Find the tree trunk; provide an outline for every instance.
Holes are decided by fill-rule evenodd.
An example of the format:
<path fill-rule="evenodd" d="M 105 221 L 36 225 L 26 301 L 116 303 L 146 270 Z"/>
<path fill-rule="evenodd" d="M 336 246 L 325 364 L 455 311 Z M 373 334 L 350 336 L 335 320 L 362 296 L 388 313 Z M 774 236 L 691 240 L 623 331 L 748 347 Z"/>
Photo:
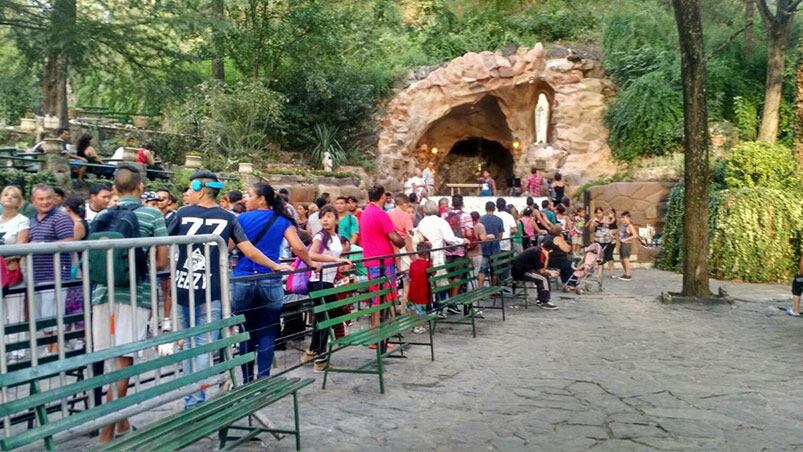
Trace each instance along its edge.
<path fill-rule="evenodd" d="M 795 115 L 796 119 L 795 124 L 795 139 L 794 148 L 795 156 L 801 167 L 803 168 L 803 60 L 798 65 L 796 72 L 795 85 L 796 90 L 795 105 Z M 803 39 L 800 39 L 800 45 L 802 51 L 803 49 Z"/>
<path fill-rule="evenodd" d="M 754 33 L 753 21 L 755 9 L 755 0 L 745 0 L 745 20 L 744 43 L 744 54 L 745 60 L 751 60 L 753 55 Z"/>
<path fill-rule="evenodd" d="M 53 5 L 53 9 L 51 13 L 50 25 L 46 35 L 48 48 L 43 68 L 43 82 L 42 86 L 43 102 L 43 115 L 58 116 L 60 127 L 67 127 L 69 123 L 68 113 L 67 80 L 69 72 L 69 52 L 75 27 L 77 13 L 76 0 L 56 0 Z"/>
<path fill-rule="evenodd" d="M 763 109 L 760 128 L 757 140 L 775 144 L 777 139 L 784 73 L 785 55 L 791 27 L 791 20 L 777 30 L 771 30 L 768 34 L 768 58 Z"/>
<path fill-rule="evenodd" d="M 220 34 L 217 30 L 213 30 L 213 35 L 214 55 L 211 66 L 212 77 L 217 80 L 224 81 L 225 79 L 224 52 L 224 48 Z M 225 10 L 224 0 L 214 0 L 212 4 L 212 14 L 215 19 L 215 24 L 216 24 L 224 20 Z"/>
<path fill-rule="evenodd" d="M 709 145 L 707 112 L 705 86 L 705 60 L 702 25 L 700 14 L 699 0 L 673 0 L 681 53 L 684 107 L 684 139 L 685 161 L 684 165 L 685 199 L 685 209 L 683 229 L 684 234 L 683 249 L 684 254 L 683 269 L 683 295 L 689 297 L 705 297 L 710 295 L 708 264 L 708 203 L 709 199 L 708 186 L 709 172 L 708 153 Z"/>

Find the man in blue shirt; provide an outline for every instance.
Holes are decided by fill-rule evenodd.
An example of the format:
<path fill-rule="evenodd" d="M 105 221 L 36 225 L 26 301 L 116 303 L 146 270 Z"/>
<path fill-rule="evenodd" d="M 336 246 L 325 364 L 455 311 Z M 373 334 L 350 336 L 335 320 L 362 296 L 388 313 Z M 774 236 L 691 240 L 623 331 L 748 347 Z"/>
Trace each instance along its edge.
<path fill-rule="evenodd" d="M 498 239 L 500 239 L 504 231 L 504 225 L 502 220 L 494 214 L 496 207 L 495 202 L 489 201 L 486 204 L 486 214 L 481 217 L 479 221 L 484 227 L 486 231 L 486 239 L 481 244 L 482 255 L 483 257 L 478 277 L 480 288 L 484 285 L 486 274 L 490 274 L 490 257 L 497 254 L 501 251 L 500 245 Z"/>

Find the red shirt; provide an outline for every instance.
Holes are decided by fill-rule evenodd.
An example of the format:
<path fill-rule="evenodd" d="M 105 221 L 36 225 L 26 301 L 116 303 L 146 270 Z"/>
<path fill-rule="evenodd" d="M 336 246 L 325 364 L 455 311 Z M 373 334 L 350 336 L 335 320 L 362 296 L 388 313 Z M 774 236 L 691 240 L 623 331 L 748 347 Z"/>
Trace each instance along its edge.
<path fill-rule="evenodd" d="M 388 214 L 381 208 L 370 202 L 363 211 L 359 219 L 360 243 L 363 248 L 363 254 L 365 259 L 364 264 L 367 267 L 375 267 L 380 265 L 379 260 L 367 260 L 372 257 L 390 255 L 394 253 L 393 245 L 388 235 L 396 230 Z M 389 265 L 395 261 L 391 258 L 385 262 Z"/>
<path fill-rule="evenodd" d="M 427 304 L 430 299 L 430 288 L 428 278 L 427 269 L 432 267 L 431 262 L 425 259 L 417 258 L 411 262 L 409 270 L 410 282 L 407 298 L 410 303 L 421 305 Z"/>

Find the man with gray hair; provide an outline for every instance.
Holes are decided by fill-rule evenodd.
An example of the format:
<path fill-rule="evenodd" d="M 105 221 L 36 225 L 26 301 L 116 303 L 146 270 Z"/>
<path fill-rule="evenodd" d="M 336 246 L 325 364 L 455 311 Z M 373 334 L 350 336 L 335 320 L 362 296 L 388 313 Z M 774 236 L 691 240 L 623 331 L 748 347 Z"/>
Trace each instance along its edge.
<path fill-rule="evenodd" d="M 74 240 L 74 223 L 67 213 L 55 206 L 53 187 L 43 184 L 33 186 L 32 195 L 32 200 L 37 212 L 31 220 L 30 235 L 29 241 L 33 243 L 40 242 L 51 242 L 70 241 Z M 34 305 L 36 312 L 32 314 L 35 319 L 54 318 L 57 312 L 56 295 L 60 297 L 63 305 L 66 297 L 66 289 L 62 288 L 58 294 L 52 289 L 42 290 L 35 293 Z M 33 282 L 36 284 L 53 281 L 55 277 L 53 255 L 47 254 L 33 255 Z M 62 253 L 59 267 L 62 282 L 68 280 L 70 276 L 71 259 L 69 254 Z M 57 352 L 57 344 L 50 344 L 47 349 L 48 354 Z"/>

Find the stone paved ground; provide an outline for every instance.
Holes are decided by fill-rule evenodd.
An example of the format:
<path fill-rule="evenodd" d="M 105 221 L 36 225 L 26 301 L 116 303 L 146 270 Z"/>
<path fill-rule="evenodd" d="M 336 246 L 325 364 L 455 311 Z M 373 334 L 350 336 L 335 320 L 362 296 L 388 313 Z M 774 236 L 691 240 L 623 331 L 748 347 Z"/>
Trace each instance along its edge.
<path fill-rule="evenodd" d="M 680 276 L 655 270 L 636 270 L 634 282 L 610 281 L 606 293 L 558 298 L 559 311 L 550 312 L 535 308 L 510 310 L 505 323 L 498 312 L 487 312 L 475 340 L 464 327 L 438 327 L 435 363 L 430 363 L 426 348 L 412 349 L 409 359 L 388 361 L 385 395 L 379 394 L 376 377 L 341 374 L 330 377 L 331 385 L 321 391 L 319 383 L 302 391 L 300 399 L 304 448 L 320 450 L 737 450 L 803 450 L 803 366 L 800 359 L 803 340 L 803 320 L 789 318 L 776 308 L 790 299 L 787 286 L 725 283 L 725 287 L 737 301 L 731 305 L 664 305 L 655 301 L 661 290 L 679 290 Z M 294 446 L 290 438 L 278 442 L 269 437 L 263 445 L 254 442 L 248 449 L 290 450 Z M 265 411 L 277 423 L 289 421 L 289 402 Z M 339 364 L 372 356 L 364 349 L 354 349 L 334 358 Z M 210 450 L 212 441 L 196 445 L 193 450 Z M 307 368 L 297 371 L 298 375 L 314 375 Z"/>

